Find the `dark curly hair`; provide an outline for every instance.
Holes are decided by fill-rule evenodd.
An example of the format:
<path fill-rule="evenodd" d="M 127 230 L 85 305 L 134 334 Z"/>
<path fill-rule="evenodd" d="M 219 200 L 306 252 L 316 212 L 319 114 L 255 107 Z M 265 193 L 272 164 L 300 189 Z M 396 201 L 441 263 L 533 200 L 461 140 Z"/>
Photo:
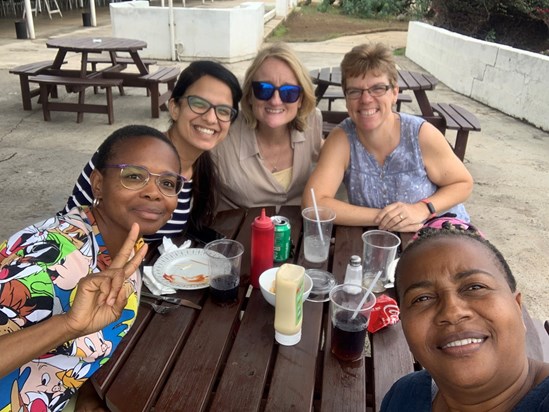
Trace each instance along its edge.
<path fill-rule="evenodd" d="M 495 246 L 482 236 L 478 230 L 470 225 L 466 230 L 459 226 L 450 224 L 449 222 L 445 222 L 440 229 L 429 227 L 422 228 L 417 234 L 417 238 L 408 244 L 402 253 L 395 271 L 395 292 L 398 304 L 399 302 L 399 295 L 398 288 L 400 273 L 402 269 L 406 264 L 406 257 L 420 246 L 432 242 L 436 242 L 444 238 L 454 239 L 459 238 L 467 240 L 472 242 L 476 242 L 489 250 L 503 270 L 506 280 L 512 292 L 516 292 L 516 280 L 507 262 L 499 250 Z"/>

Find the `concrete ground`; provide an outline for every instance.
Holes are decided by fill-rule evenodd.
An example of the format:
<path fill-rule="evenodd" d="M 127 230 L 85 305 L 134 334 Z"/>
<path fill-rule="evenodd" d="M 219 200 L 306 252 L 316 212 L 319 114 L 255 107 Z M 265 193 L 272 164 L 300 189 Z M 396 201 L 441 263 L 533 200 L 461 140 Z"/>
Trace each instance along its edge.
<path fill-rule="evenodd" d="M 37 40 L 16 40 L 13 18 L 0 18 L 0 72 L 2 127 L 0 134 L 0 202 L 2 213 L 0 220 L 0 239 L 4 238 L 26 225 L 53 214 L 62 207 L 82 167 L 105 137 L 118 127 L 133 123 L 144 123 L 163 130 L 168 127 L 168 116 L 162 112 L 160 119 L 150 119 L 150 102 L 142 89 L 127 89 L 127 96 L 120 96 L 114 91 L 115 125 L 109 126 L 105 115 L 85 114 L 83 123 L 77 124 L 73 113 L 52 112 L 52 121 L 44 122 L 40 107 L 33 98 L 33 111 L 22 111 L 18 78 L 8 73 L 9 69 L 21 64 L 54 58 L 55 50 L 47 49 L 45 42 L 49 36 L 110 36 L 111 32 L 108 8 L 98 8 L 98 28 L 82 27 L 81 10 L 65 13 L 63 18 L 53 14 L 51 22 L 46 15 L 35 19 Z M 432 102 L 454 102 L 477 114 L 483 132 L 470 134 L 465 163 L 475 179 L 474 191 L 466 205 L 474 222 L 504 254 L 516 276 L 525 301 L 532 315 L 540 319 L 549 319 L 549 255 L 546 248 L 549 243 L 549 217 L 547 206 L 549 134 L 452 91 L 442 83 L 428 95 Z M 293 43 L 292 46 L 309 69 L 339 64 L 343 55 L 354 45 L 368 41 L 381 41 L 396 49 L 406 46 L 406 33 L 387 32 L 347 37 L 316 43 Z M 227 65 L 241 80 L 250 60 Z M 401 68 L 415 70 L 423 69 L 405 57 L 399 56 L 397 62 Z M 86 96 L 89 102 L 104 102 L 104 94 Z M 79 67 L 79 56 L 68 56 L 68 64 Z M 183 68 L 189 63 L 161 61 L 159 65 L 177 65 Z M 403 111 L 419 113 L 416 105 L 403 105 Z M 212 6 L 219 7 L 229 2 L 217 1 Z M 344 109 L 342 102 L 336 102 L 335 109 Z M 61 93 L 62 99 L 75 98 Z"/>

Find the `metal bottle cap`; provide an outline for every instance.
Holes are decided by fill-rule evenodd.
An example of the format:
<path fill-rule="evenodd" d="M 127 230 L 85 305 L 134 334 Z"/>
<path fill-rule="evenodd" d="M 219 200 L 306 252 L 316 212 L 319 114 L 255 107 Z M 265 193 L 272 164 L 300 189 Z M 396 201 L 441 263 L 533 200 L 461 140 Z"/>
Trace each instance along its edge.
<path fill-rule="evenodd" d="M 352 255 L 350 259 L 350 262 L 351 266 L 359 266 L 361 263 L 361 259 L 360 257 L 356 255 Z"/>

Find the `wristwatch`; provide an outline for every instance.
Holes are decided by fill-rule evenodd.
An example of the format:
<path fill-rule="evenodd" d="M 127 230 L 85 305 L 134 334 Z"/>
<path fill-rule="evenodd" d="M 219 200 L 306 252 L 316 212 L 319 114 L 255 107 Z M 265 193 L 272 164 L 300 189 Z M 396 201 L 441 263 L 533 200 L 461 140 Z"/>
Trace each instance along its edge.
<path fill-rule="evenodd" d="M 436 210 L 434 206 L 430 201 L 428 198 L 426 198 L 421 200 L 427 207 L 430 213 L 429 219 L 434 217 L 435 215 L 436 217 Z"/>

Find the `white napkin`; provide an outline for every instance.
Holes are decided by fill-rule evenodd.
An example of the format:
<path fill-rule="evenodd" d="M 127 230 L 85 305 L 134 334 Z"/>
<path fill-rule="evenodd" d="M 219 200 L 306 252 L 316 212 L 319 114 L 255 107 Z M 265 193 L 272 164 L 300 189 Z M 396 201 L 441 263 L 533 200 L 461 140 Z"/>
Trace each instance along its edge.
<path fill-rule="evenodd" d="M 162 284 L 155 279 L 153 275 L 151 266 L 143 266 L 143 281 L 147 287 L 153 294 L 158 295 L 173 294 L 177 291 L 173 288 Z M 182 245 L 178 247 L 174 245 L 174 244 L 170 238 L 164 237 L 162 244 L 158 248 L 161 255 L 165 254 L 178 249 L 184 249 L 189 248 L 191 244 L 190 240 L 185 241 Z"/>
<path fill-rule="evenodd" d="M 163 237 L 162 245 L 159 246 L 158 249 L 161 255 L 178 249 L 185 249 L 190 247 L 191 245 L 191 241 L 189 240 L 185 241 L 181 246 L 177 247 L 170 238 L 166 237 Z"/>

